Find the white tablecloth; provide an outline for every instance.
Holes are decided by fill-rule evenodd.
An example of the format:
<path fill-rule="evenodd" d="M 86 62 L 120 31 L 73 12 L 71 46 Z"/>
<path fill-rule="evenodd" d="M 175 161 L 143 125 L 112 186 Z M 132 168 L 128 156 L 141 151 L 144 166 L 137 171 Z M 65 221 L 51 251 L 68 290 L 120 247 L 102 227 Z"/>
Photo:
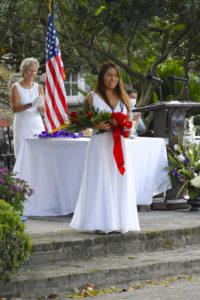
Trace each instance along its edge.
<path fill-rule="evenodd" d="M 85 138 L 75 139 L 50 139 L 28 138 L 25 141 L 17 160 L 13 172 L 17 172 L 19 177 L 26 180 L 35 191 L 25 204 L 25 215 L 32 216 L 51 216 L 68 214 L 74 211 L 79 191 L 84 164 L 85 155 L 89 139 Z M 137 138 L 129 141 L 132 148 L 133 162 L 133 166 L 136 175 L 135 184 L 136 188 L 137 204 L 151 205 L 153 196 L 162 192 L 170 188 L 170 181 L 165 169 L 167 165 L 167 159 L 166 148 L 164 139 L 158 138 Z"/>

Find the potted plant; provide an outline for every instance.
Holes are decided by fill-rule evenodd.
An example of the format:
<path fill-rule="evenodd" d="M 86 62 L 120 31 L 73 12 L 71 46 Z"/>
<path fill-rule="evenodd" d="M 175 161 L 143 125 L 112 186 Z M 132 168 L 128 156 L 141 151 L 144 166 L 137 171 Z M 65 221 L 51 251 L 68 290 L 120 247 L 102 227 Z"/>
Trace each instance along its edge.
<path fill-rule="evenodd" d="M 22 216 L 23 215 L 24 205 L 27 196 L 29 196 L 33 193 L 33 189 L 29 187 L 28 183 L 24 180 L 17 178 L 16 174 L 9 172 L 7 168 L 0 168 L 0 197 L 10 204 L 18 214 Z"/>
<path fill-rule="evenodd" d="M 169 173 L 173 181 L 176 181 L 177 184 L 181 186 L 177 196 L 184 193 L 184 198 L 187 199 L 190 204 L 195 207 L 200 206 L 200 144 L 194 143 L 196 142 L 186 141 L 181 140 L 171 148 L 168 149 Z"/>

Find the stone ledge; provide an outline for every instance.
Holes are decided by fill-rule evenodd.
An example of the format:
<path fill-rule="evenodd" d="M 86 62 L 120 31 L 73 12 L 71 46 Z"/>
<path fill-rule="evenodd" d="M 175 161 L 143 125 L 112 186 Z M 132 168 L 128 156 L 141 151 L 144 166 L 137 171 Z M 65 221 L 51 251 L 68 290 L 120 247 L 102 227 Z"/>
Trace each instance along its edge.
<path fill-rule="evenodd" d="M 165 276 L 175 275 L 183 273 L 186 274 L 193 274 L 199 272 L 200 264 L 200 258 L 199 245 L 193 245 L 170 250 L 146 252 L 130 255 L 104 257 L 92 258 L 88 260 L 77 260 L 68 265 L 63 262 L 42 266 L 33 267 L 30 269 L 23 269 L 18 274 L 14 281 L 4 285 L 0 285 L 0 295 L 5 296 L 26 297 L 41 296 L 46 294 L 46 291 L 54 293 L 58 293 L 62 291 L 70 292 L 75 288 L 79 288 L 86 284 L 86 282 L 91 282 L 100 287 L 110 285 L 120 284 L 142 280 L 161 278 Z"/>
<path fill-rule="evenodd" d="M 200 241 L 200 227 L 189 227 L 189 228 L 158 230 L 148 230 L 137 233 L 119 234 L 110 234 L 106 235 L 102 234 L 83 234 L 83 236 L 75 240 L 68 240 L 69 236 L 66 233 L 50 235 L 45 237 L 45 241 L 41 239 L 37 241 L 33 240 L 33 250 L 29 262 L 26 263 L 27 267 L 35 265 L 42 265 L 57 261 L 63 260 L 70 263 L 70 261 L 77 259 L 87 259 L 92 257 L 107 256 L 113 254 L 120 255 L 130 253 L 135 253 L 147 251 L 151 251 L 161 249 L 168 249 L 174 247 L 180 247 L 197 243 Z"/>

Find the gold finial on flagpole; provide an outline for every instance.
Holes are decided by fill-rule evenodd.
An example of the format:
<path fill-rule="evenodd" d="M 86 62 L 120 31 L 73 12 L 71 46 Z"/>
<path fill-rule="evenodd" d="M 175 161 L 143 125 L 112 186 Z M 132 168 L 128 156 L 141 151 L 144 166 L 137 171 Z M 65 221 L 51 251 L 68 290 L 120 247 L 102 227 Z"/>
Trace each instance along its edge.
<path fill-rule="evenodd" d="M 51 16 L 52 10 L 52 0 L 49 0 L 49 12 Z"/>
<path fill-rule="evenodd" d="M 65 124 L 62 125 L 56 128 L 50 132 L 48 133 L 52 134 L 58 131 L 63 129 L 67 129 L 67 128 L 70 124 L 70 122 L 68 121 L 66 121 Z"/>

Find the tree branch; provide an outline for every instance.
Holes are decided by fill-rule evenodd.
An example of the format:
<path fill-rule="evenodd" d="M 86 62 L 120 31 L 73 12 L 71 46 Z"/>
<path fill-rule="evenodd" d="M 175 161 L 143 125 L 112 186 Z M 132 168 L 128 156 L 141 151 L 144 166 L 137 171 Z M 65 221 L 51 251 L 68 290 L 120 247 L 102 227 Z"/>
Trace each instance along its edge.
<path fill-rule="evenodd" d="M 85 43 L 82 41 L 78 41 L 77 43 L 82 46 L 88 49 L 91 49 L 96 52 L 110 59 L 125 70 L 128 74 L 135 77 L 140 79 L 144 79 L 144 75 L 142 73 L 135 71 L 132 70 L 129 66 L 129 65 L 123 62 L 114 55 L 113 53 L 105 51 L 104 49 L 98 47 L 93 45 L 89 45 Z"/>
<path fill-rule="evenodd" d="M 129 30 L 130 35 L 128 39 L 126 48 L 127 58 L 127 62 L 130 68 L 131 66 L 131 57 L 130 53 L 131 54 L 130 50 L 133 39 L 135 35 L 137 29 L 138 21 L 136 21 L 135 24 L 133 31 L 134 32 L 130 32 L 131 31 L 130 29 L 132 25 L 131 23 L 129 29 Z"/>
<path fill-rule="evenodd" d="M 158 32 L 162 34 L 163 34 L 167 31 L 165 29 L 154 27 L 149 27 L 149 31 L 154 32 Z"/>
<path fill-rule="evenodd" d="M 154 74 L 156 69 L 159 64 L 163 62 L 174 49 L 179 46 L 180 42 L 183 42 L 192 31 L 194 29 L 190 28 L 187 28 L 187 29 L 179 34 L 171 45 L 165 50 L 163 54 L 160 55 L 157 59 L 152 65 L 150 71 Z"/>

